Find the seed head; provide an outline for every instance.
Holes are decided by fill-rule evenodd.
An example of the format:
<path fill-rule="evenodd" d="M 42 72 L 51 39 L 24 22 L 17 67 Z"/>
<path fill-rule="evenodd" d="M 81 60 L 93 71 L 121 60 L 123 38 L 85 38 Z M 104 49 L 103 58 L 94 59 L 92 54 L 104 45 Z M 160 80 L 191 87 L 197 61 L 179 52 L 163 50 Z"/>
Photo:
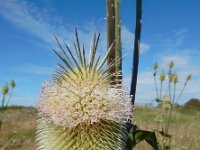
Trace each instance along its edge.
<path fill-rule="evenodd" d="M 172 69 L 174 66 L 174 62 L 172 60 L 169 64 L 169 68 Z"/>
<path fill-rule="evenodd" d="M 191 74 L 189 74 L 186 79 L 186 81 L 192 80 L 191 79 Z"/>
<path fill-rule="evenodd" d="M 9 92 L 9 88 L 7 84 L 3 86 L 2 90 L 2 94 L 5 95 Z"/>
<path fill-rule="evenodd" d="M 15 81 L 13 80 L 12 79 L 10 84 L 13 89 L 16 85 Z"/>
<path fill-rule="evenodd" d="M 178 81 L 178 75 L 177 74 L 173 74 L 172 76 L 172 80 L 175 85 Z"/>
<path fill-rule="evenodd" d="M 163 72 L 161 72 L 160 76 L 160 80 L 163 81 L 165 80 L 165 73 Z"/>
<path fill-rule="evenodd" d="M 157 70 L 158 68 L 158 63 L 155 63 L 154 66 L 154 70 Z"/>

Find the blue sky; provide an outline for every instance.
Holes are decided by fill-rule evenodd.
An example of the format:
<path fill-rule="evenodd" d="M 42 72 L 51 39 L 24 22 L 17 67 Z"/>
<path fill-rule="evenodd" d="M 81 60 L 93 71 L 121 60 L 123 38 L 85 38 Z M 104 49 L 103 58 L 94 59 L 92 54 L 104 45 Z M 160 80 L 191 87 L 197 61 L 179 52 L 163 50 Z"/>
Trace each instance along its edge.
<path fill-rule="evenodd" d="M 59 61 L 51 49 L 57 46 L 53 37 L 55 33 L 61 40 L 65 40 L 71 43 L 74 39 L 74 28 L 78 27 L 81 40 L 88 47 L 93 32 L 101 32 L 101 37 L 99 47 L 99 53 L 104 53 L 106 50 L 106 9 L 105 0 L 69 0 L 65 1 L 61 0 L 0 0 L 0 87 L 13 78 L 17 84 L 11 104 L 26 105 L 34 105 L 39 97 L 41 85 L 44 80 L 49 80 L 57 62 Z M 189 83 L 183 96 L 179 102 L 183 103 L 190 98 L 200 98 L 200 46 L 199 42 L 200 36 L 200 8 L 199 10 L 200 1 L 196 0 L 143 0 L 143 12 L 141 50 L 140 59 L 138 85 L 136 99 L 136 103 L 150 103 L 154 99 L 156 95 L 153 82 L 152 69 L 154 62 L 159 62 L 161 70 L 166 69 L 167 63 L 172 60 L 175 62 L 176 70 L 180 75 L 179 89 L 183 86 L 184 80 L 188 73 L 193 75 L 192 81 Z M 135 0 L 121 0 L 122 45 L 124 57 L 123 67 L 124 83 L 128 89 L 130 84 L 133 45 L 134 39 L 135 17 Z"/>

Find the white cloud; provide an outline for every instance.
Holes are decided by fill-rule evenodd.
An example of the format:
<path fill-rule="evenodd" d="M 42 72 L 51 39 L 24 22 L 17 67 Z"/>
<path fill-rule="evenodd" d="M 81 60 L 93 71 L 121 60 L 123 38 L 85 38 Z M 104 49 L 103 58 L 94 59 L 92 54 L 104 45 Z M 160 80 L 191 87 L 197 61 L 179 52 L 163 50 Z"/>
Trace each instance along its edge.
<path fill-rule="evenodd" d="M 52 34 L 56 33 L 61 40 L 61 42 L 63 38 L 71 43 L 74 39 L 74 27 L 71 28 L 62 22 L 62 19 L 49 13 L 48 10 L 43 10 L 39 9 L 33 4 L 27 2 L 23 0 L 0 0 L 0 15 L 2 16 L 16 26 L 30 34 L 40 39 L 44 44 L 48 44 L 52 43 Z M 185 76 L 190 73 L 195 77 L 188 85 L 187 90 L 185 94 L 191 97 L 200 97 L 199 93 L 200 85 L 200 69 L 197 69 L 200 65 L 199 61 L 193 62 L 193 58 L 190 57 L 191 53 L 186 54 L 178 53 L 177 52 L 172 54 L 167 54 L 161 53 L 160 56 L 157 60 L 161 63 L 161 67 L 164 67 L 169 61 L 174 60 L 175 64 L 179 69 L 178 71 L 180 74 L 180 79 L 184 79 Z M 139 102 L 140 100 L 148 102 L 155 97 L 155 93 L 152 72 L 148 71 L 141 71 L 138 76 L 138 85 L 137 89 L 136 102 Z M 177 32 L 165 41 L 166 42 L 163 50 L 171 51 L 175 51 L 184 41 L 187 36 L 188 30 L 184 28 Z M 125 51 L 133 50 L 134 46 L 134 33 L 129 30 L 126 26 L 122 26 L 122 46 Z M 15 72 L 16 71 L 27 73 L 41 74 L 46 75 L 51 72 L 52 68 L 38 66 L 32 65 L 27 66 L 15 68 Z M 89 47 L 89 42 L 91 38 L 92 32 L 94 31 L 96 24 L 88 25 L 88 24 L 79 28 L 79 37 L 86 42 L 86 48 Z M 106 30 L 107 29 L 103 28 L 101 34 L 101 39 L 99 44 L 100 50 L 106 50 Z M 151 49 L 151 45 L 145 43 L 141 43 L 141 54 L 145 54 Z M 124 79 L 125 84 L 128 86 L 130 85 L 130 76 L 127 75 Z M 152 67 L 147 64 L 147 68 Z"/>
<path fill-rule="evenodd" d="M 74 26 L 69 24 L 69 22 L 65 23 L 63 22 L 61 17 L 55 16 L 50 12 L 48 10 L 42 9 L 37 8 L 33 3 L 29 3 L 23 0 L 7 0 L 5 1 L 0 1 L 0 15 L 2 16 L 16 26 L 30 34 L 42 40 L 43 44 L 48 44 L 52 48 L 53 34 L 56 34 L 61 41 L 64 39 L 69 43 L 73 43 L 74 39 Z M 99 44 L 100 49 L 106 50 L 107 46 L 106 37 L 106 28 L 102 28 L 102 22 L 99 26 L 97 22 L 90 22 L 79 28 L 79 38 L 84 40 L 85 46 L 88 50 L 91 37 L 93 33 L 97 28 L 101 29 L 101 38 Z M 122 24 L 122 46 L 125 51 L 133 50 L 134 46 L 134 33 L 129 30 L 124 26 Z M 150 49 L 150 45 L 146 43 L 141 43 L 141 47 L 140 51 L 142 55 Z"/>
<path fill-rule="evenodd" d="M 200 62 L 194 62 L 193 59 L 195 59 L 196 56 L 195 56 L 191 54 L 182 54 L 178 53 L 173 55 L 171 54 L 169 54 L 164 56 L 160 58 L 161 59 L 157 61 L 160 62 L 161 66 L 161 67 L 167 69 L 168 66 L 166 65 L 171 61 L 173 61 L 175 65 L 175 67 L 174 67 L 177 72 L 183 76 L 185 76 L 189 74 L 191 74 L 196 77 L 199 78 L 200 78 L 200 70 L 198 69 L 200 64 Z"/>
<path fill-rule="evenodd" d="M 181 45 L 187 36 L 188 31 L 189 30 L 185 28 L 181 28 L 181 29 L 175 32 L 175 36 L 174 39 L 175 37 L 174 46 L 176 46 L 177 47 Z"/>
<path fill-rule="evenodd" d="M 183 68 L 189 65 L 189 56 L 181 54 L 175 54 L 173 55 L 167 55 L 160 59 L 162 59 L 161 61 L 161 65 L 163 66 L 165 65 L 166 67 L 168 63 L 169 65 L 169 62 L 173 61 L 175 63 L 176 67 L 181 68 Z"/>
<path fill-rule="evenodd" d="M 188 29 L 184 28 L 182 28 L 174 32 L 174 34 L 173 34 L 169 37 L 165 39 L 164 40 L 163 46 L 164 45 L 166 49 L 166 50 L 170 51 L 171 50 L 173 51 L 181 46 L 186 38 L 188 34 Z"/>
<path fill-rule="evenodd" d="M 46 75 L 51 75 L 54 69 L 55 68 L 48 67 L 44 67 L 28 64 L 30 65 L 28 65 L 17 67 L 11 69 L 16 72 L 27 73 L 31 74 Z"/>
<path fill-rule="evenodd" d="M 145 43 L 141 43 L 140 46 L 140 50 L 141 54 L 143 54 L 149 51 L 151 47 L 149 44 Z"/>
<path fill-rule="evenodd" d="M 159 72 L 164 70 L 167 74 L 168 67 L 167 65 L 172 59 L 175 63 L 174 70 L 178 75 L 179 77 L 179 81 L 177 87 L 177 96 L 181 91 L 182 89 L 187 76 L 187 75 L 192 74 L 192 78 L 191 81 L 189 81 L 181 98 L 178 103 L 183 103 L 190 99 L 191 98 L 200 98 L 200 70 L 198 69 L 200 64 L 198 63 L 192 63 L 192 58 L 188 57 L 190 56 L 179 54 L 181 55 L 175 54 L 177 55 L 166 55 L 158 59 L 160 63 L 159 70 Z M 152 71 L 143 71 L 139 72 L 138 77 L 137 88 L 136 99 L 136 103 L 148 103 L 152 102 L 152 100 L 156 98 L 155 83 L 154 84 L 153 73 L 153 68 Z M 126 86 L 130 87 L 131 79 L 131 75 L 129 75 L 124 78 L 124 82 Z M 164 89 L 166 89 L 167 83 L 168 82 L 164 82 Z M 158 81 L 158 86 L 159 88 L 160 84 Z"/>
<path fill-rule="evenodd" d="M 198 69 L 200 65 L 200 63 L 198 62 L 193 62 L 193 56 L 194 58 L 196 57 L 191 54 L 189 55 L 179 54 L 180 55 L 176 54 L 177 55 L 169 55 L 165 56 L 162 58 L 163 62 L 163 64 L 167 62 L 167 60 L 173 60 L 175 64 L 175 68 L 177 68 L 176 72 L 177 72 L 179 76 L 180 84 L 182 84 L 183 85 L 187 76 L 187 75 L 191 74 L 192 75 L 192 79 L 188 84 L 184 93 L 186 93 L 182 96 L 184 97 L 190 98 L 194 97 L 196 98 L 200 98 L 200 91 L 199 93 L 200 85 L 200 70 Z M 187 100 L 189 99 L 184 99 Z"/>
<path fill-rule="evenodd" d="M 124 26 L 122 26 L 121 29 L 121 35 L 122 43 L 122 47 L 127 50 L 132 50 L 134 47 L 134 34 L 130 31 Z"/>
<path fill-rule="evenodd" d="M 151 103 L 154 98 L 155 100 L 156 95 L 154 86 L 153 73 L 149 71 L 145 71 L 143 72 L 139 72 L 138 76 L 137 85 L 136 96 L 135 101 L 136 105 L 138 103 Z M 128 90 L 130 90 L 131 79 L 131 75 L 127 75 L 124 79 L 123 77 L 123 83 L 124 83 L 127 88 L 128 86 Z"/>
<path fill-rule="evenodd" d="M 129 30 L 124 26 L 122 26 L 121 31 L 122 47 L 124 49 L 128 51 L 133 50 L 134 48 L 134 40 L 135 36 L 134 38 L 134 33 Z M 151 47 L 149 44 L 141 42 L 140 47 L 140 53 L 142 54 L 146 54 L 144 53 L 148 52 Z"/>
<path fill-rule="evenodd" d="M 63 23 L 62 18 L 56 17 L 58 16 L 53 16 L 53 14 L 47 10 L 38 8 L 33 4 L 23 0 L 7 0 L 5 1 L 0 1 L 0 15 L 2 16 L 16 26 L 26 32 L 42 40 L 43 44 L 47 45 L 46 44 L 50 45 L 54 39 L 52 34 L 56 34 L 61 41 L 65 40 L 71 43 L 72 42 L 74 41 L 74 26 L 70 26 L 69 28 L 69 22 L 67 26 L 66 23 Z M 79 37 L 88 43 L 93 32 L 91 29 L 94 29 L 94 26 L 88 24 L 84 27 L 79 28 Z M 90 45 L 86 45 L 87 48 Z"/>
<path fill-rule="evenodd" d="M 44 19 L 44 17 L 42 17 L 43 12 L 42 11 L 37 9 L 34 5 L 30 5 L 25 1 L 12 0 L 8 0 L 6 1 L 0 1 L 0 14 L 12 23 L 16 25 L 18 27 L 32 34 L 37 37 L 41 38 L 44 41 L 49 43 L 51 35 L 56 28 L 56 26 L 50 25 L 47 23 L 47 19 Z"/>

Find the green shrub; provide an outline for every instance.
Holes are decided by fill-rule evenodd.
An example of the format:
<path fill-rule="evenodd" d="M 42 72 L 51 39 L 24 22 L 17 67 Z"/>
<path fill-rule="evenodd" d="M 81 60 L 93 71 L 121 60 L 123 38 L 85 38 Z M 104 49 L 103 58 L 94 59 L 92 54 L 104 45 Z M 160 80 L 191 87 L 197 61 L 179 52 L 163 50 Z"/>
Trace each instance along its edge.
<path fill-rule="evenodd" d="M 187 102 L 184 104 L 184 108 L 191 109 L 200 110 L 200 100 L 196 98 L 193 98 L 191 99 Z"/>

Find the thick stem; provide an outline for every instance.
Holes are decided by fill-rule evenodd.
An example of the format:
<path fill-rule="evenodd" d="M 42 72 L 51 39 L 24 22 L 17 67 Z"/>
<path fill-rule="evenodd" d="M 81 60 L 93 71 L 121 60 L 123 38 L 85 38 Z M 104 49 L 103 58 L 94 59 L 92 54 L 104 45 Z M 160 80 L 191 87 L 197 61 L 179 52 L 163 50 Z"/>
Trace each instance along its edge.
<path fill-rule="evenodd" d="M 107 23 L 107 48 L 109 49 L 115 40 L 115 0 L 106 0 L 107 14 L 106 13 Z M 109 55 L 108 60 L 108 66 L 115 58 L 115 50 L 110 50 L 113 52 Z M 115 67 L 111 67 L 108 72 L 109 72 L 109 75 L 115 74 L 116 70 L 115 72 Z M 115 84 L 115 76 L 110 76 L 110 81 L 111 79 L 112 84 Z M 112 49 L 115 49 L 115 42 L 113 47 L 112 45 Z"/>
<path fill-rule="evenodd" d="M 173 96 L 172 100 L 170 101 L 171 103 L 171 107 L 168 120 L 166 127 L 166 134 L 170 134 L 167 132 L 169 132 L 169 128 L 171 123 L 171 120 L 173 112 L 175 102 L 175 98 L 176 94 L 175 96 L 176 90 L 176 83 L 174 83 L 174 87 Z M 171 90 L 170 89 L 170 91 L 171 91 Z"/>
<path fill-rule="evenodd" d="M 155 85 L 156 90 L 157 98 L 159 98 L 158 89 L 156 77 L 156 75 L 154 75 L 154 79 Z"/>
<path fill-rule="evenodd" d="M 136 88 L 137 82 L 138 69 L 139 61 L 139 56 L 140 44 L 141 32 L 142 16 L 142 0 L 136 0 L 136 20 L 135 37 L 134 46 L 133 61 L 132 78 L 131 82 L 131 86 L 130 95 L 132 95 L 132 105 L 134 105 L 135 101 Z"/>
<path fill-rule="evenodd" d="M 115 65 L 116 77 L 116 82 L 117 84 L 121 84 L 122 80 L 122 58 L 121 54 L 122 56 L 121 47 L 121 30 L 120 15 L 120 0 L 115 0 L 115 58 L 117 58 L 118 59 Z"/>

